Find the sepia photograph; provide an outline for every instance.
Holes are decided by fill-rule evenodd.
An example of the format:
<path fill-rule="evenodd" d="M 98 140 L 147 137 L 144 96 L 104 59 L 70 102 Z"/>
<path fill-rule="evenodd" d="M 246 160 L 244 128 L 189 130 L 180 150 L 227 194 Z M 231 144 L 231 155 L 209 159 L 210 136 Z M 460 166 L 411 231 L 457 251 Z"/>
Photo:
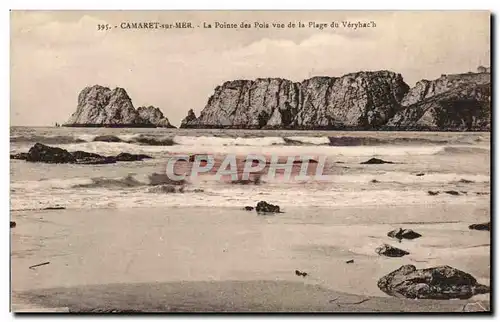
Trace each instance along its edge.
<path fill-rule="evenodd" d="M 492 12 L 478 11 L 203 10 L 10 10 L 10 311 L 15 314 L 44 312 L 63 313 L 419 313 L 492 314 L 491 194 L 492 126 Z"/>

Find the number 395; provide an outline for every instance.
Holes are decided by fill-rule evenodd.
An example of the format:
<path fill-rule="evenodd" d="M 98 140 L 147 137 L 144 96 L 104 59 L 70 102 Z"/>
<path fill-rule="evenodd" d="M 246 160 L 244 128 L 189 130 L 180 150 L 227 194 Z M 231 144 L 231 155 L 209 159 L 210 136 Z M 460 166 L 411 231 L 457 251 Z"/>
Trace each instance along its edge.
<path fill-rule="evenodd" d="M 107 30 L 111 29 L 111 28 L 109 24 L 98 24 L 97 26 L 97 30 L 99 31 L 103 30 Z"/>

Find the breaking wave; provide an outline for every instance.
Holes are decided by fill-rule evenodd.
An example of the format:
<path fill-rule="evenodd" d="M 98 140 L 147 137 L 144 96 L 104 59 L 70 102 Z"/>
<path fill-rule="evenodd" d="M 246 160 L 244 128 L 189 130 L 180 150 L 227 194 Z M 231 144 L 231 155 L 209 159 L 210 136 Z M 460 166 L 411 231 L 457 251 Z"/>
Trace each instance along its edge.
<path fill-rule="evenodd" d="M 463 146 L 447 146 L 449 147 L 444 147 L 439 150 L 439 151 L 434 154 L 439 155 L 454 155 L 473 154 L 490 154 L 490 149 L 488 148 L 475 147 Z"/>
<path fill-rule="evenodd" d="M 433 145 L 462 144 L 467 145 L 476 142 L 482 142 L 483 138 L 478 138 L 472 142 L 470 138 L 460 138 L 451 140 L 444 140 L 420 138 L 406 138 L 402 137 L 390 138 L 378 138 L 367 136 L 290 136 L 244 137 L 198 136 L 138 134 L 103 135 L 81 134 L 72 136 L 68 135 L 57 136 L 55 135 L 29 135 L 11 136 L 10 141 L 14 143 L 33 143 L 37 142 L 45 144 L 73 144 L 94 142 L 113 143 L 123 143 L 140 145 L 159 146 L 184 145 L 189 146 L 201 145 L 206 146 L 263 146 L 286 145 L 309 145 L 314 146 L 318 145 L 333 146 L 367 146 L 390 145 Z"/>

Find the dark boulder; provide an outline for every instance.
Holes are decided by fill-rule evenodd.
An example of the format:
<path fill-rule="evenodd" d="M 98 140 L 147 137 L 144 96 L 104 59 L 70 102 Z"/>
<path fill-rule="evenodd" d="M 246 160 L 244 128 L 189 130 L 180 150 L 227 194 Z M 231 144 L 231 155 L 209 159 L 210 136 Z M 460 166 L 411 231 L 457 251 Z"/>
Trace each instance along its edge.
<path fill-rule="evenodd" d="M 259 213 L 281 213 L 280 208 L 279 206 L 268 203 L 265 201 L 259 201 L 256 206 L 256 211 Z"/>
<path fill-rule="evenodd" d="M 416 176 L 423 176 L 426 174 L 422 173 L 417 173 Z"/>
<path fill-rule="evenodd" d="M 380 290 L 391 296 L 415 299 L 437 299 L 441 300 L 448 299 L 467 299 L 477 294 L 490 293 L 490 287 L 477 283 L 476 279 L 469 274 L 449 266 L 442 266 L 417 270 L 415 266 L 411 265 L 405 265 L 381 278 L 377 284 Z"/>
<path fill-rule="evenodd" d="M 144 159 L 148 159 L 153 157 L 147 155 L 141 154 L 119 153 L 116 157 L 115 156 L 116 161 L 140 161 Z"/>
<path fill-rule="evenodd" d="M 476 230 L 487 231 L 491 231 L 491 224 L 489 221 L 488 223 L 474 224 L 471 225 L 470 224 L 469 229 Z"/>
<path fill-rule="evenodd" d="M 93 141 L 97 142 L 115 142 L 113 143 L 119 142 L 123 142 L 123 140 L 116 136 L 110 135 L 104 135 L 100 136 L 96 136 L 93 140 Z"/>
<path fill-rule="evenodd" d="M 399 239 L 399 240 L 404 239 L 415 239 L 421 237 L 422 235 L 410 229 L 404 229 L 400 228 L 389 232 L 387 235 L 389 237 Z"/>
<path fill-rule="evenodd" d="M 247 211 L 251 211 L 254 210 L 254 207 L 250 206 L 246 206 L 243 208 Z"/>
<path fill-rule="evenodd" d="M 451 190 L 447 190 L 449 191 L 444 191 L 444 193 L 456 196 L 460 195 L 461 194 L 457 191 Z"/>
<path fill-rule="evenodd" d="M 61 148 L 53 147 L 48 146 L 40 143 L 36 143 L 29 151 L 27 156 L 26 161 L 31 162 L 59 163 L 74 163 L 77 159 L 69 152 Z"/>
<path fill-rule="evenodd" d="M 384 244 L 376 248 L 375 252 L 380 255 L 382 255 L 390 257 L 401 257 L 410 253 L 406 251 L 386 244 Z"/>
<path fill-rule="evenodd" d="M 383 159 L 374 158 L 372 158 L 364 162 L 359 163 L 361 164 L 393 164 L 394 162 L 382 160 Z"/>
<path fill-rule="evenodd" d="M 10 228 L 15 228 L 16 226 L 16 222 L 14 221 L 10 221 Z"/>
<path fill-rule="evenodd" d="M 428 191 L 428 194 L 432 196 L 438 195 L 440 192 L 438 191 Z"/>

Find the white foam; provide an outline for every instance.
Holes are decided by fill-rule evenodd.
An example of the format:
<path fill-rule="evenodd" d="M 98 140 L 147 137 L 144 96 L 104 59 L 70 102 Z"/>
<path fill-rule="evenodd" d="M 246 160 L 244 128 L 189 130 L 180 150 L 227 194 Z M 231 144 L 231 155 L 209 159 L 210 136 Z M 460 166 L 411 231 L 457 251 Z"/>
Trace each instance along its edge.
<path fill-rule="evenodd" d="M 86 141 L 87 142 L 92 142 L 97 136 L 98 135 L 86 134 L 80 134 L 75 136 L 77 137 L 75 138 Z"/>
<path fill-rule="evenodd" d="M 319 137 L 305 137 L 297 136 L 294 136 L 290 137 L 286 137 L 291 140 L 300 142 L 308 144 L 319 145 L 327 145 L 330 143 L 330 139 L 329 138 L 325 136 Z"/>
<path fill-rule="evenodd" d="M 77 185 L 88 184 L 92 183 L 91 178 L 80 178 L 62 179 L 56 178 L 58 179 L 54 179 L 35 181 L 22 181 L 12 182 L 10 186 L 12 190 L 13 189 L 18 189 L 38 191 L 45 189 L 69 189 Z"/>
<path fill-rule="evenodd" d="M 235 138 L 227 138 L 207 136 L 201 136 L 197 137 L 191 136 L 175 136 L 174 141 L 176 144 L 194 146 L 192 145 L 201 146 L 264 146 L 281 145 L 285 144 L 285 140 L 281 137 L 268 137 L 246 138 L 237 137 Z"/>

